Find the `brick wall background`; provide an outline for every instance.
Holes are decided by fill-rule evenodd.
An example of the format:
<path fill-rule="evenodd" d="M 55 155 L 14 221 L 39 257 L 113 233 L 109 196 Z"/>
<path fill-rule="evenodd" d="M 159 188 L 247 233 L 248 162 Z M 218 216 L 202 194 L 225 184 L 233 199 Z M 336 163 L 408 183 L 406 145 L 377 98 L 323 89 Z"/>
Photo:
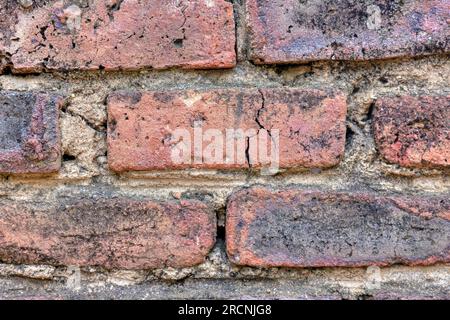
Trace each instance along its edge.
<path fill-rule="evenodd" d="M 449 85 L 450 65 L 448 58 L 450 4 L 448 0 L 419 1 L 288 1 L 161 0 L 144 3 L 132 0 L 0 1 L 0 297 L 5 298 L 285 298 L 312 299 L 450 298 L 450 209 L 449 194 L 450 124 Z M 193 122 L 201 120 L 205 128 L 224 130 L 230 128 L 280 130 L 280 172 L 274 176 L 260 173 L 263 164 L 246 159 L 237 164 L 174 164 L 170 157 L 170 127 L 194 128 Z"/>

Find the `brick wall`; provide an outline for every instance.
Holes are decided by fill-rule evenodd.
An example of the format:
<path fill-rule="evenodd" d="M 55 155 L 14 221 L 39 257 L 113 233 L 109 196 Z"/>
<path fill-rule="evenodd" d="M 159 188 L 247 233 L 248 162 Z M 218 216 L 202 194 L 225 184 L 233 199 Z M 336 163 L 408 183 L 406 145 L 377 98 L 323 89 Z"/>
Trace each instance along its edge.
<path fill-rule="evenodd" d="M 0 298 L 276 298 L 321 299 L 449 298 L 450 260 L 450 89 L 449 36 L 450 3 L 446 0 L 412 1 L 176 0 L 108 0 L 18 1 L 0 0 Z"/>

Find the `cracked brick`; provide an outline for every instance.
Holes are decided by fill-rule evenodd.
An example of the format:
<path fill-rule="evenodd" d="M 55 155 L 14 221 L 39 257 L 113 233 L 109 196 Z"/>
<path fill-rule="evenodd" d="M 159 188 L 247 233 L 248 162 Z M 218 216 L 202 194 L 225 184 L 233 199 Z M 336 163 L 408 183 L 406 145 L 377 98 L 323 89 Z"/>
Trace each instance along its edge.
<path fill-rule="evenodd" d="M 195 168 L 229 169 L 256 168 L 266 167 L 275 159 L 274 154 L 280 154 L 278 159 L 280 168 L 326 168 L 338 164 L 343 155 L 345 146 L 345 122 L 347 106 L 345 96 L 338 92 L 312 89 L 217 89 L 205 91 L 182 91 L 118 92 L 111 94 L 108 100 L 108 159 L 110 168 L 115 171 L 152 170 Z M 174 161 L 173 155 L 174 149 L 179 154 L 183 161 Z M 177 130 L 184 130 L 188 137 L 177 134 Z M 266 141 L 262 140 L 262 132 L 267 132 Z M 279 152 L 275 151 L 271 146 L 277 146 Z M 229 134 L 230 130 L 235 130 L 235 135 Z M 234 153 L 228 151 L 231 144 Z M 260 156 L 260 151 L 268 157 Z"/>
<path fill-rule="evenodd" d="M 177 67 L 190 69 L 229 68 L 236 64 L 233 5 L 223 0 L 215 0 L 207 2 L 199 0 L 181 1 L 164 0 L 146 1 L 127 0 L 121 1 L 102 0 L 86 3 L 62 1 L 36 1 L 32 8 L 24 9 L 14 1 L 0 0 L 0 5 L 5 7 L 0 12 L 1 20 L 6 22 L 0 24 L 0 50 L 3 44 L 9 55 L 12 72 L 19 73 L 39 72 L 51 70 L 137 70 L 147 68 L 162 69 Z"/>

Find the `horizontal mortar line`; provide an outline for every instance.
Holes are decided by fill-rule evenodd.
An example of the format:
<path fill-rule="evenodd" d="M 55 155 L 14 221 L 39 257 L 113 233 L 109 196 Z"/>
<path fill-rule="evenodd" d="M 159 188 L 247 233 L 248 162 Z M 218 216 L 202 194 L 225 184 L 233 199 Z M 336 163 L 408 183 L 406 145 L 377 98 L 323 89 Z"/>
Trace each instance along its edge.
<path fill-rule="evenodd" d="M 243 181 L 239 183 L 227 184 L 222 182 L 208 183 L 204 181 L 200 181 L 196 183 L 185 183 L 163 182 L 141 183 L 138 181 L 128 181 L 125 183 L 80 185 L 74 184 L 69 185 L 64 183 L 45 186 L 41 187 L 34 185 L 17 185 L 21 187 L 20 192 L 33 197 L 33 192 L 36 192 L 36 186 L 41 190 L 49 190 L 49 193 L 61 190 L 67 190 L 81 188 L 86 188 L 86 192 L 91 192 L 91 189 L 108 190 L 118 194 L 133 194 L 153 190 L 161 193 L 187 190 L 210 191 L 217 194 L 230 194 L 238 188 L 243 188 L 255 186 L 264 186 L 275 189 L 284 188 L 295 188 L 307 190 L 318 190 L 334 192 L 363 192 L 375 194 L 393 194 L 416 195 L 419 189 L 421 193 L 425 196 L 441 195 L 450 194 L 450 184 L 442 186 L 439 190 L 433 189 L 415 188 L 407 188 L 403 187 L 401 192 L 396 184 L 391 187 L 364 184 L 344 183 L 337 183 L 330 185 L 331 183 L 306 181 L 301 182 L 297 181 L 266 182 L 262 181 Z M 10 189 L 4 189 L 0 188 L 0 193 L 7 197 L 9 193 Z M 33 189 L 28 191 L 27 187 Z"/>

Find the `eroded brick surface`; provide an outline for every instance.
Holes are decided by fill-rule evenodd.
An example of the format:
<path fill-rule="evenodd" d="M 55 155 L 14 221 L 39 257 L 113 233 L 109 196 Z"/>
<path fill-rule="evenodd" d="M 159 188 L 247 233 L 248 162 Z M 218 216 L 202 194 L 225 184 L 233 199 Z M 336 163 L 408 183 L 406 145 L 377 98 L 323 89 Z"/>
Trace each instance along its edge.
<path fill-rule="evenodd" d="M 0 173 L 44 173 L 55 172 L 60 168 L 61 156 L 59 120 L 59 109 L 62 103 L 62 98 L 56 95 L 39 93 L 26 93 L 20 92 L 2 91 L 0 94 Z"/>
<path fill-rule="evenodd" d="M 2 42 L 11 56 L 10 61 L 14 72 L 39 72 L 43 70 L 134 70 L 144 68 L 162 69 L 171 67 L 194 68 L 226 68 L 235 66 L 235 42 L 233 8 L 231 3 L 223 0 L 185 0 L 181 1 L 165 0 L 142 1 L 132 0 L 60 1 L 35 1 L 32 7 L 25 9 L 15 1 L 0 0 L 0 21 L 0 49 Z"/>
<path fill-rule="evenodd" d="M 413 0 L 404 1 L 370 0 L 361 1 L 351 0 L 340 1 L 326 0 L 246 0 L 253 60 L 258 63 L 293 63 L 314 60 L 360 60 L 422 55 L 449 51 L 450 28 L 448 22 L 450 18 L 450 2 L 446 0 L 431 0 L 427 1 Z"/>
<path fill-rule="evenodd" d="M 374 131 L 375 139 L 379 152 L 387 161 L 407 167 L 450 167 L 450 96 L 399 96 L 397 97 L 386 97 L 378 99 L 375 105 L 374 118 Z"/>
<path fill-rule="evenodd" d="M 322 192 L 287 189 L 275 191 L 260 187 L 238 191 L 229 200 L 227 207 L 227 250 L 230 258 L 235 264 L 264 267 L 278 266 L 289 267 L 357 266 L 378 265 L 388 265 L 398 263 L 413 265 L 423 265 L 450 261 L 450 204 L 448 197 L 436 198 L 402 198 L 364 194 Z"/>
<path fill-rule="evenodd" d="M 273 155 L 279 154 L 279 167 L 284 168 L 307 167 L 328 167 L 338 164 L 343 155 L 345 144 L 345 135 L 346 99 L 341 93 L 314 89 L 225 89 L 206 91 L 127 92 L 118 92 L 110 95 L 108 102 L 108 155 L 110 168 L 115 171 L 193 168 L 257 168 L 272 165 L 275 161 Z M 183 162 L 173 160 L 173 149 L 181 147 L 184 151 L 180 157 Z M 226 135 L 229 129 L 236 130 L 241 129 L 244 134 Z M 260 142 L 261 132 L 267 132 L 267 143 Z M 177 135 L 179 129 L 187 131 L 188 137 Z M 235 154 L 229 153 L 227 147 L 230 143 L 234 146 Z M 259 153 L 265 146 L 267 158 L 261 157 Z M 208 136 L 208 132 L 212 134 L 219 133 L 218 139 Z M 273 144 L 278 146 L 279 153 L 272 148 Z M 197 146 L 201 146 L 203 150 L 198 153 Z M 278 129 L 279 141 L 275 138 Z M 186 153 L 188 161 L 184 161 Z"/>
<path fill-rule="evenodd" d="M 170 267 L 186 267 L 201 263 L 215 242 L 215 216 L 205 203 L 195 200 L 157 202 L 148 200 L 133 200 L 119 197 L 114 199 L 102 198 L 89 199 L 83 198 L 60 201 L 59 205 L 44 203 L 28 203 L 3 201 L 0 210 L 0 260 L 7 263 L 26 264 L 41 264 L 87 266 L 99 266 L 110 269 L 140 269 Z"/>
<path fill-rule="evenodd" d="M 8 64 L 8 60 L 6 59 L 8 50 L 7 48 L 11 43 L 11 39 L 14 39 L 13 35 L 15 26 L 17 22 L 16 15 L 14 12 L 17 8 L 18 4 L 17 1 L 0 0 L 0 74 L 4 72 Z"/>

